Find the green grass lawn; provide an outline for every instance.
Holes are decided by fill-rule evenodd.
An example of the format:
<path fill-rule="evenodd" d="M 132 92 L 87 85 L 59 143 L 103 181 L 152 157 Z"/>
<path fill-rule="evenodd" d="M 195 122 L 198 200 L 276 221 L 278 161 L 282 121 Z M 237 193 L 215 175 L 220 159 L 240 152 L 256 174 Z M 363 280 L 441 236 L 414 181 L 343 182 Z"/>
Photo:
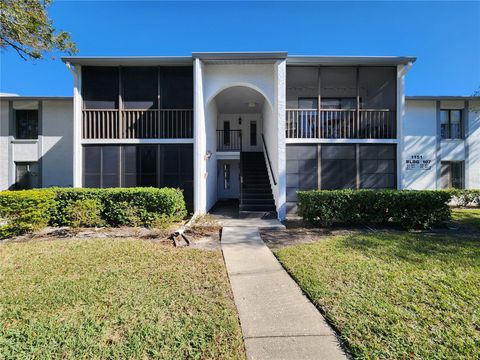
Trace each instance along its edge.
<path fill-rule="evenodd" d="M 91 240 L 66 240 L 0 244 L 0 358 L 89 358 L 236 359 L 245 358 L 240 326 L 220 251 L 210 251 L 168 248 L 159 244 L 138 240 L 95 239 Z"/>
<path fill-rule="evenodd" d="M 373 235 L 352 235 L 340 237 L 332 237 L 310 244 L 296 245 L 276 251 L 277 257 L 336 328 L 354 357 L 361 359 L 478 359 L 480 352 L 480 238 L 461 236 L 450 237 L 400 233 L 381 233 Z"/>
<path fill-rule="evenodd" d="M 456 222 L 461 225 L 465 225 L 471 227 L 475 227 L 480 229 L 480 208 L 475 208 L 461 209 L 453 208 L 452 211 L 452 219 Z"/>

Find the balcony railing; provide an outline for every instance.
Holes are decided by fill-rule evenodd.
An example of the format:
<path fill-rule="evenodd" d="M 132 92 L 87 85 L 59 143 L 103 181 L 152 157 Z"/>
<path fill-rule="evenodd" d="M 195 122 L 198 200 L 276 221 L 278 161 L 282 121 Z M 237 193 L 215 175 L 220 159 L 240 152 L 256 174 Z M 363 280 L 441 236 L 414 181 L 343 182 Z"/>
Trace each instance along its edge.
<path fill-rule="evenodd" d="M 395 111 L 382 109 L 344 109 L 340 110 L 326 109 L 287 109 L 286 114 L 286 137 L 294 139 L 391 139 L 396 137 L 396 115 Z"/>
<path fill-rule="evenodd" d="M 217 130 L 216 134 L 217 138 L 217 151 L 241 151 L 242 140 L 241 135 L 241 130 Z"/>
<path fill-rule="evenodd" d="M 159 109 L 138 110 L 134 109 L 122 110 L 94 109 L 96 110 L 83 110 L 82 134 L 84 139 L 164 139 L 193 138 L 193 110 L 189 109 Z"/>

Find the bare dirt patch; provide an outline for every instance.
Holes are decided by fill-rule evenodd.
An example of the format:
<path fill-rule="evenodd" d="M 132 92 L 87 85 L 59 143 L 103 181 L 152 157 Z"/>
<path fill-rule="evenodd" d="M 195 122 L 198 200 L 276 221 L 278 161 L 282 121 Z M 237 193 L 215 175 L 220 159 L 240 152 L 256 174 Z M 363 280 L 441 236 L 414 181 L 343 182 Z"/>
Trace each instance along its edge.
<path fill-rule="evenodd" d="M 164 229 L 159 228 L 129 227 L 112 227 L 90 228 L 54 227 L 47 227 L 37 232 L 3 240 L 0 240 L 0 243 L 15 242 L 40 241 L 68 240 L 89 239 L 93 238 L 97 239 L 102 238 L 117 239 L 132 238 L 154 242 L 170 247 L 175 247 L 174 243 L 171 238 L 172 232 L 182 227 L 183 223 L 177 223 Z M 190 243 L 189 247 L 198 249 L 209 250 L 216 250 L 220 248 L 220 226 L 214 220 L 209 218 L 199 217 L 190 226 L 185 229 L 184 233 Z M 177 241 L 177 247 L 187 247 L 188 244 L 184 241 Z"/>

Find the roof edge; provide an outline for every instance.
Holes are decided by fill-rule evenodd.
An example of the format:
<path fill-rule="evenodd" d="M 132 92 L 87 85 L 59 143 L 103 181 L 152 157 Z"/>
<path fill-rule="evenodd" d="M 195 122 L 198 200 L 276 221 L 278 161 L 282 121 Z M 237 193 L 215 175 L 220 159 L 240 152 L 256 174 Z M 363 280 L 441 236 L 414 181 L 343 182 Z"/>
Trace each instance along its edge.
<path fill-rule="evenodd" d="M 250 52 L 192 52 L 192 57 L 197 58 L 203 60 L 235 60 L 250 59 L 248 60 L 261 59 L 263 60 L 268 59 L 276 59 L 274 60 L 286 59 L 288 56 L 288 52 L 284 51 L 277 51 L 255 52 Z"/>
<path fill-rule="evenodd" d="M 65 101 L 69 101 L 73 100 L 73 96 L 25 96 L 21 95 L 11 96 L 1 96 L 0 94 L 0 100 L 15 101 L 39 101 L 41 100 L 46 101 L 50 100 Z"/>
<path fill-rule="evenodd" d="M 417 101 L 424 100 L 433 100 L 431 101 L 438 100 L 453 100 L 451 101 L 458 100 L 480 100 L 480 95 L 476 96 L 430 96 L 426 95 L 428 96 L 405 96 L 406 101 L 407 100 L 419 100 Z"/>

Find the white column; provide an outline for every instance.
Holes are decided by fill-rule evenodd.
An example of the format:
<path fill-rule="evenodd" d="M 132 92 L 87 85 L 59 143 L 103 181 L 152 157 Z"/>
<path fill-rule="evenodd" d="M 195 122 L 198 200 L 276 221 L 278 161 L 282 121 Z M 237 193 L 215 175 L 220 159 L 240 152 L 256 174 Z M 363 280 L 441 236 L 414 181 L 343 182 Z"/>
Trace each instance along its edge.
<path fill-rule="evenodd" d="M 81 142 L 82 134 L 82 98 L 81 91 L 82 87 L 81 70 L 81 66 L 77 65 L 73 67 L 67 64 L 74 77 L 73 113 L 73 187 L 82 187 L 82 176 L 83 168 L 82 164 L 83 160 L 83 155 Z"/>
<path fill-rule="evenodd" d="M 397 68 L 397 133 L 396 135 L 398 140 L 397 147 L 397 189 L 404 189 L 405 185 L 404 174 L 405 169 L 404 166 L 404 132 L 405 110 L 405 76 L 411 68 L 414 63 L 410 62 L 405 65 L 398 65 Z"/>
<path fill-rule="evenodd" d="M 277 207 L 278 219 L 283 220 L 286 215 L 286 151 L 285 128 L 286 104 L 286 60 L 279 60 L 275 65 L 275 86 L 276 118 L 278 122 L 277 131 L 278 147 L 273 151 L 278 151 L 277 156 L 278 185 L 277 190 L 278 191 L 277 198 Z"/>
<path fill-rule="evenodd" d="M 201 213 L 206 212 L 206 177 L 207 171 L 206 166 L 205 155 L 207 150 L 206 147 L 205 110 L 203 88 L 203 65 L 197 57 L 194 61 L 194 209 L 195 213 Z"/>

